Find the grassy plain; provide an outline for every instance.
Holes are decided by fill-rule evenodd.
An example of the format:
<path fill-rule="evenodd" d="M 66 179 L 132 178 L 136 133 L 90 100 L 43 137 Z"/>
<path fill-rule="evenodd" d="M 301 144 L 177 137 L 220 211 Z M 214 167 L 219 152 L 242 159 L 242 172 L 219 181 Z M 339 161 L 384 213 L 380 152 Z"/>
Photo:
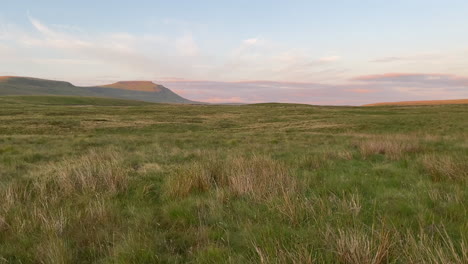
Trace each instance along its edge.
<path fill-rule="evenodd" d="M 441 100 L 421 101 L 411 101 L 393 102 L 389 102 L 377 103 L 365 105 L 366 106 L 396 106 L 394 105 L 401 106 L 408 105 L 412 106 L 417 105 L 438 105 L 459 104 L 468 104 L 468 99 L 459 99 L 457 100 Z"/>
<path fill-rule="evenodd" d="M 91 98 L 55 97 L 0 97 L 0 263 L 468 263 L 468 105 L 454 105 L 367 107 L 332 107 L 286 104 L 266 104 L 235 106 L 181 105 L 153 104 Z"/>

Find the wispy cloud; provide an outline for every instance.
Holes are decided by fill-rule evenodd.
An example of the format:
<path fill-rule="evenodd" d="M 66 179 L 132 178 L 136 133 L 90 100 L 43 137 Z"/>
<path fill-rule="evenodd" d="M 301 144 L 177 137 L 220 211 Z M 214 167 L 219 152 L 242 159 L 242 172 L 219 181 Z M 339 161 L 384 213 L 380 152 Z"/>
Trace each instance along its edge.
<path fill-rule="evenodd" d="M 28 17 L 34 31 L 20 30 L 16 29 L 0 30 L 0 38 L 7 38 L 15 49 L 24 53 L 22 49 L 28 49 L 36 55 L 28 58 L 38 64 L 48 64 L 47 68 L 60 68 L 60 57 L 66 56 L 66 60 L 75 61 L 89 60 L 89 64 L 101 63 L 101 67 L 96 74 L 102 75 L 107 73 L 103 69 L 124 76 L 183 76 L 189 78 L 227 80 L 260 78 L 261 79 L 294 79 L 311 81 L 325 76 L 331 64 L 340 60 L 340 56 L 312 56 L 309 51 L 291 48 L 287 48 L 259 36 L 239 41 L 237 48 L 227 51 L 223 54 L 210 54 L 210 50 L 200 46 L 192 33 L 187 31 L 180 35 L 175 34 L 171 37 L 162 35 L 142 34 L 138 35 L 125 32 L 116 32 L 96 34 L 92 34 L 78 27 L 66 25 L 48 25 L 33 17 Z M 47 57 L 35 57 L 39 54 L 47 54 Z M 75 70 L 76 74 L 87 71 Z"/>
<path fill-rule="evenodd" d="M 341 57 L 339 56 L 335 56 L 337 55 L 333 56 L 323 57 L 318 60 L 320 62 L 326 62 L 324 63 L 331 62 L 335 62 L 341 59 Z"/>
<path fill-rule="evenodd" d="M 435 53 L 425 53 L 408 55 L 396 56 L 390 56 L 382 57 L 371 60 L 371 62 L 376 63 L 383 63 L 404 62 L 417 62 L 426 61 L 439 60 L 443 58 L 444 57 L 442 54 L 434 52 Z"/>
<path fill-rule="evenodd" d="M 192 71 L 191 59 L 199 55 L 199 48 L 192 35 L 188 33 L 170 38 L 166 36 L 144 34 L 138 35 L 122 32 L 99 34 L 91 34 L 72 26 L 62 25 L 46 25 L 36 18 L 30 17 L 31 26 L 35 30 L 32 32 L 8 25 L 0 25 L 0 40 L 5 40 L 0 45 L 10 48 L 25 54 L 33 52 L 33 54 L 23 58 L 38 64 L 46 64 L 51 66 L 41 68 L 59 67 L 61 63 L 65 68 L 71 65 L 66 61 L 90 61 L 82 64 L 101 64 L 98 74 L 104 74 L 108 71 L 112 71 L 123 76 L 153 76 L 157 74 L 170 75 L 178 75 L 188 73 Z M 75 70 L 85 73 L 86 69 Z M 16 60 L 19 61 L 19 55 Z"/>
<path fill-rule="evenodd" d="M 180 55 L 187 56 L 195 56 L 199 54 L 199 48 L 192 36 L 191 34 L 187 34 L 176 40 L 176 45 Z"/>
<path fill-rule="evenodd" d="M 254 45 L 260 42 L 260 39 L 258 38 L 250 38 L 245 40 L 242 42 L 246 45 Z"/>
<path fill-rule="evenodd" d="M 352 80 L 358 81 L 373 82 L 381 82 L 393 84 L 416 84 L 423 87 L 463 87 L 468 89 L 468 78 L 454 75 L 437 73 L 433 74 L 401 73 L 388 73 L 384 74 L 361 76 L 357 77 Z"/>
<path fill-rule="evenodd" d="M 325 54 L 319 54 L 310 49 L 287 47 L 259 35 L 246 39 L 239 39 L 234 47 L 212 54 L 210 48 L 200 44 L 196 34 L 182 30 L 170 35 L 138 34 L 123 32 L 91 33 L 78 27 L 63 25 L 48 25 L 35 18 L 30 17 L 31 29 L 26 29 L 10 24 L 0 23 L 0 51 L 1 59 L 0 72 L 7 72 L 11 75 L 30 75 L 38 77 L 69 80 L 82 84 L 100 84 L 126 79 L 150 79 L 159 82 L 193 100 L 212 102 L 286 102 L 328 104 L 343 104 L 354 105 L 384 101 L 447 99 L 468 98 L 468 77 L 439 73 L 426 74 L 422 73 L 384 73 L 385 64 L 372 64 L 372 69 L 376 68 L 382 74 L 348 77 L 354 72 L 349 70 L 350 59 L 346 56 L 332 52 Z M 386 62 L 423 59 L 422 54 L 415 57 L 383 57 L 375 61 Z M 161 78 L 161 76 L 175 76 L 175 78 Z M 214 39 L 212 45 L 216 44 Z"/>
<path fill-rule="evenodd" d="M 318 82 L 263 81 L 244 81 L 228 82 L 193 80 L 175 79 L 167 79 L 157 81 L 168 87 L 182 92 L 186 96 L 194 100 L 216 102 L 232 102 L 231 97 L 246 103 L 267 102 L 282 102 L 324 104 L 358 105 L 375 102 L 411 100 L 426 100 L 468 98 L 468 86 L 463 86 L 468 78 L 439 74 L 440 75 L 389 73 L 379 75 L 359 76 L 344 84 L 326 84 Z"/>

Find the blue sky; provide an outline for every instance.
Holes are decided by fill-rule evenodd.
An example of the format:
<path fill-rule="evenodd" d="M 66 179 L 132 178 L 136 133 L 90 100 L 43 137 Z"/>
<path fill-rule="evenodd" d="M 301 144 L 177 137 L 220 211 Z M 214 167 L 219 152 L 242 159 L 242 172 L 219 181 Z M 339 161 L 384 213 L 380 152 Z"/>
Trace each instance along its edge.
<path fill-rule="evenodd" d="M 28 1 L 16 0 L 3 2 L 0 9 L 0 75 L 15 75 L 67 80 L 79 85 L 101 84 L 121 80 L 150 80 L 161 83 L 190 99 L 217 102 L 255 102 L 276 101 L 327 104 L 359 104 L 381 101 L 468 98 L 468 1 L 448 0 L 340 1 L 90 1 Z"/>

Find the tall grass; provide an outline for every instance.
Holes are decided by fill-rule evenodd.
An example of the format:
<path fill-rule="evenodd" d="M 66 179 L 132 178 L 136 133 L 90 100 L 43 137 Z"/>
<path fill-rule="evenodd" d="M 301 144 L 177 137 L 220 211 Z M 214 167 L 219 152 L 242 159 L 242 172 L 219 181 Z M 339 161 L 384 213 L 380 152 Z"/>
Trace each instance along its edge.
<path fill-rule="evenodd" d="M 110 234 L 102 234 L 102 230 L 113 230 L 115 221 L 109 201 L 111 197 L 126 190 L 129 182 L 128 169 L 123 165 L 120 153 L 114 150 L 92 150 L 81 156 L 43 165 L 26 178 L 13 181 L 0 189 L 0 197 L 3 202 L 0 207 L 0 228 L 3 228 L 3 234 L 4 238 L 20 236 L 27 236 L 34 232 L 37 242 L 34 257 L 35 261 L 41 263 L 71 263 L 78 252 L 75 250 L 82 250 L 86 249 L 94 251 L 96 255 L 107 254 L 111 245 Z M 77 243 L 81 247 L 76 247 Z"/>
<path fill-rule="evenodd" d="M 449 180 L 453 181 L 464 182 L 468 182 L 468 157 L 462 154 L 458 156 L 449 155 L 443 154 L 427 154 L 429 155 L 424 155 L 421 159 L 422 166 L 426 173 L 430 176 L 432 180 L 436 182 Z"/>
<path fill-rule="evenodd" d="M 266 156 L 256 155 L 248 158 L 239 156 L 230 157 L 226 160 L 214 158 L 197 161 L 191 163 L 177 168 L 169 178 L 165 187 L 165 192 L 173 197 L 185 197 L 191 193 L 204 192 L 224 189 L 236 196 L 241 196 L 245 195 L 257 200 L 265 200 L 286 193 L 292 193 L 296 191 L 298 187 L 297 179 L 291 175 L 289 171 L 285 165 Z"/>
<path fill-rule="evenodd" d="M 419 139 L 400 136 L 379 136 L 381 137 L 376 137 L 359 141 L 356 144 L 361 154 L 365 159 L 373 155 L 380 154 L 384 155 L 392 160 L 396 160 L 402 158 L 405 154 L 418 152 L 421 151 L 421 147 L 418 141 Z"/>
<path fill-rule="evenodd" d="M 407 263 L 427 263 L 431 264 L 444 263 L 452 263 L 457 264 L 468 263 L 468 244 L 465 236 L 459 243 L 455 243 L 451 237 L 449 236 L 444 228 L 437 228 L 434 233 L 430 235 L 421 230 L 420 234 L 415 234 L 411 232 L 408 232 L 403 240 L 402 251 L 404 258 Z"/>
<path fill-rule="evenodd" d="M 386 230 L 376 231 L 372 229 L 370 234 L 369 234 L 363 230 L 357 229 L 345 229 L 331 230 L 330 228 L 326 231 L 325 236 L 328 241 L 328 244 L 332 245 L 332 249 L 341 263 L 354 264 L 379 264 L 388 263 L 394 246 L 394 241 L 391 232 Z"/>
<path fill-rule="evenodd" d="M 127 188 L 128 178 L 128 169 L 124 168 L 121 164 L 123 160 L 121 154 L 114 150 L 110 150 L 98 152 L 97 150 L 90 150 L 87 154 L 75 159 L 67 159 L 57 163 L 53 163 L 41 169 L 39 175 L 33 175 L 36 180 L 37 188 L 44 192 L 42 195 L 49 195 L 51 190 L 58 192 L 62 195 L 68 195 L 88 193 L 101 194 L 107 193 L 114 194 Z"/>
<path fill-rule="evenodd" d="M 317 261 L 308 247 L 298 245 L 293 250 L 285 248 L 279 241 L 272 251 L 273 252 L 267 252 L 257 245 L 253 244 L 257 257 L 252 261 L 256 263 L 269 264 L 280 264 L 284 263 L 299 264 L 310 264 L 317 263 Z"/>

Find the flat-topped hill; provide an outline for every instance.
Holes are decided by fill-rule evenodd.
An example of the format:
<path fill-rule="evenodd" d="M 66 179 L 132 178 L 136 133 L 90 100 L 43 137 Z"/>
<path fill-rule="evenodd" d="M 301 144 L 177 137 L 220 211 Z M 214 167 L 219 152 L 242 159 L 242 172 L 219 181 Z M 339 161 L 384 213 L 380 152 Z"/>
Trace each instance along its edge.
<path fill-rule="evenodd" d="M 11 95 L 32 95 L 73 96 L 102 97 L 143 101 L 147 102 L 162 103 L 195 103 L 178 95 L 169 89 L 161 85 L 156 84 L 150 81 L 122 81 L 112 84 L 100 86 L 82 87 L 74 85 L 68 82 L 42 79 L 27 77 L 0 76 L 0 96 Z"/>

